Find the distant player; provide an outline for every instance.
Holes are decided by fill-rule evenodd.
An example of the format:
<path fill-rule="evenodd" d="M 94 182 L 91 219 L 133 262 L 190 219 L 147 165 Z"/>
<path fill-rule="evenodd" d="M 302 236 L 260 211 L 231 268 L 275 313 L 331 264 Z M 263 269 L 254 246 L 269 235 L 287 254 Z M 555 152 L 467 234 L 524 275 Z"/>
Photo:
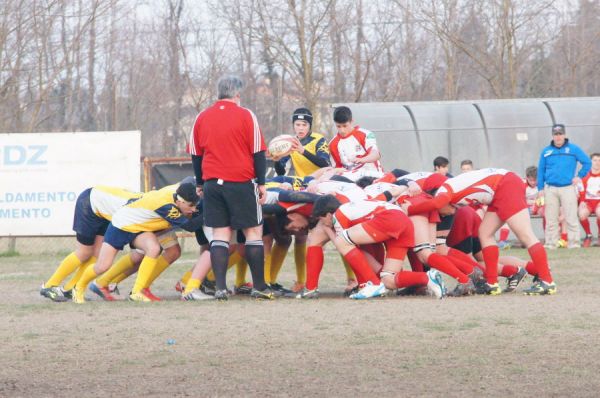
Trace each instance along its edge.
<path fill-rule="evenodd" d="M 473 162 L 471 160 L 467 159 L 461 161 L 460 167 L 461 169 L 461 173 L 469 172 L 474 170 Z"/>
<path fill-rule="evenodd" d="M 449 175 L 449 160 L 443 156 L 439 156 L 434 159 L 433 164 L 434 168 L 434 172 L 445 176 L 452 177 L 452 175 Z"/>
<path fill-rule="evenodd" d="M 582 180 L 582 185 L 580 188 L 580 202 L 578 212 L 579 218 L 586 234 L 583 244 L 583 247 L 590 247 L 592 242 L 592 237 L 589 220 L 590 214 L 596 214 L 596 222 L 600 232 L 600 153 L 594 153 L 590 156 L 592 164 L 591 169 L 588 173 Z"/>

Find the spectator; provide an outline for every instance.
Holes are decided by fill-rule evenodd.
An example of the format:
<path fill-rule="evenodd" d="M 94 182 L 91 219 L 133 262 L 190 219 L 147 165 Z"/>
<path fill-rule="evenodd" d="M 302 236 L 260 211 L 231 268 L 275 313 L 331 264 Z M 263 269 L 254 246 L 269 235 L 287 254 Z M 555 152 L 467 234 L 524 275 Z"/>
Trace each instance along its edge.
<path fill-rule="evenodd" d="M 468 172 L 474 170 L 473 163 L 471 160 L 467 159 L 466 159 L 462 161 L 461 162 L 460 166 L 461 170 L 461 174 L 462 173 Z"/>
<path fill-rule="evenodd" d="M 591 167 L 591 162 L 587 155 L 576 145 L 570 142 L 566 135 L 565 125 L 556 123 L 552 128 L 552 140 L 549 146 L 545 147 L 541 152 L 538 167 L 538 178 L 537 182 L 539 199 L 543 197 L 545 202 L 546 228 L 545 232 L 546 240 L 545 244 L 547 248 L 552 249 L 556 248 L 559 240 L 559 214 L 562 205 L 567 226 L 568 248 L 580 248 L 580 230 L 577 212 L 577 186 L 581 183 L 581 179 L 587 174 Z M 582 166 L 576 175 L 578 161 Z"/>
<path fill-rule="evenodd" d="M 449 174 L 449 160 L 443 156 L 439 156 L 434 159 L 433 164 L 435 173 L 438 173 L 448 177 L 448 178 L 452 178 L 453 176 Z"/>

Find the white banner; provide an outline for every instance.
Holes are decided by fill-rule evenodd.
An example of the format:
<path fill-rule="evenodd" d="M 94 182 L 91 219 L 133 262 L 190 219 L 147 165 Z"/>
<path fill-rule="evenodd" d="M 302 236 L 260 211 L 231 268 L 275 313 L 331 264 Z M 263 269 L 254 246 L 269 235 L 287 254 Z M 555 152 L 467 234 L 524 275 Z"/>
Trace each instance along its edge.
<path fill-rule="evenodd" d="M 73 235 L 72 226 L 75 203 L 78 195 L 84 190 L 95 185 L 106 185 L 125 188 L 134 191 L 140 191 L 140 158 L 141 136 L 139 131 L 119 132 L 44 133 L 22 134 L 0 134 L 0 236 Z"/>

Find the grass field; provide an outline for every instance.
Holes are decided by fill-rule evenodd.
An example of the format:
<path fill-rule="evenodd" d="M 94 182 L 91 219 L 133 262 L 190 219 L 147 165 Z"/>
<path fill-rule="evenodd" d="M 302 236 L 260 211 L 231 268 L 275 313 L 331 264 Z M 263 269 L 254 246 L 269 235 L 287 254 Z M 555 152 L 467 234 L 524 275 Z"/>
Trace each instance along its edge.
<path fill-rule="evenodd" d="M 192 256 L 183 257 L 157 281 L 154 291 L 168 300 L 158 303 L 104 302 L 92 301 L 84 305 L 49 302 L 38 295 L 39 285 L 52 273 L 61 256 L 32 255 L 0 258 L 0 352 L 3 364 L 0 370 L 0 396 L 351 396 L 371 394 L 379 396 L 599 396 L 600 322 L 600 247 L 575 251 L 559 250 L 548 253 L 559 291 L 555 296 L 529 297 L 516 293 L 493 297 L 473 297 L 438 300 L 420 297 L 392 297 L 357 303 L 338 295 L 345 283 L 343 270 L 334 254 L 329 253 L 320 286 L 331 294 L 314 302 L 283 299 L 272 302 L 258 302 L 236 297 L 225 303 L 209 302 L 180 302 L 172 286 L 194 260 Z M 290 263 L 286 264 L 280 281 L 290 285 L 294 274 Z M 524 250 L 510 250 L 509 254 L 526 257 Z M 133 283 L 129 279 L 123 283 L 125 292 Z"/>

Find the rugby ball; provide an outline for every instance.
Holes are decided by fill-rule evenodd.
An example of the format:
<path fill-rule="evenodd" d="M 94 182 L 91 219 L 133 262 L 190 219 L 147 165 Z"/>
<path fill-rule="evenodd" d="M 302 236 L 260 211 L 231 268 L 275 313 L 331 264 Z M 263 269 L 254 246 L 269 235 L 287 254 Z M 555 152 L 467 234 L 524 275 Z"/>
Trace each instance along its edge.
<path fill-rule="evenodd" d="M 276 137 L 271 140 L 268 146 L 268 151 L 271 157 L 275 159 L 278 159 L 288 155 L 292 152 L 292 148 L 295 137 L 288 135 L 284 134 Z"/>

